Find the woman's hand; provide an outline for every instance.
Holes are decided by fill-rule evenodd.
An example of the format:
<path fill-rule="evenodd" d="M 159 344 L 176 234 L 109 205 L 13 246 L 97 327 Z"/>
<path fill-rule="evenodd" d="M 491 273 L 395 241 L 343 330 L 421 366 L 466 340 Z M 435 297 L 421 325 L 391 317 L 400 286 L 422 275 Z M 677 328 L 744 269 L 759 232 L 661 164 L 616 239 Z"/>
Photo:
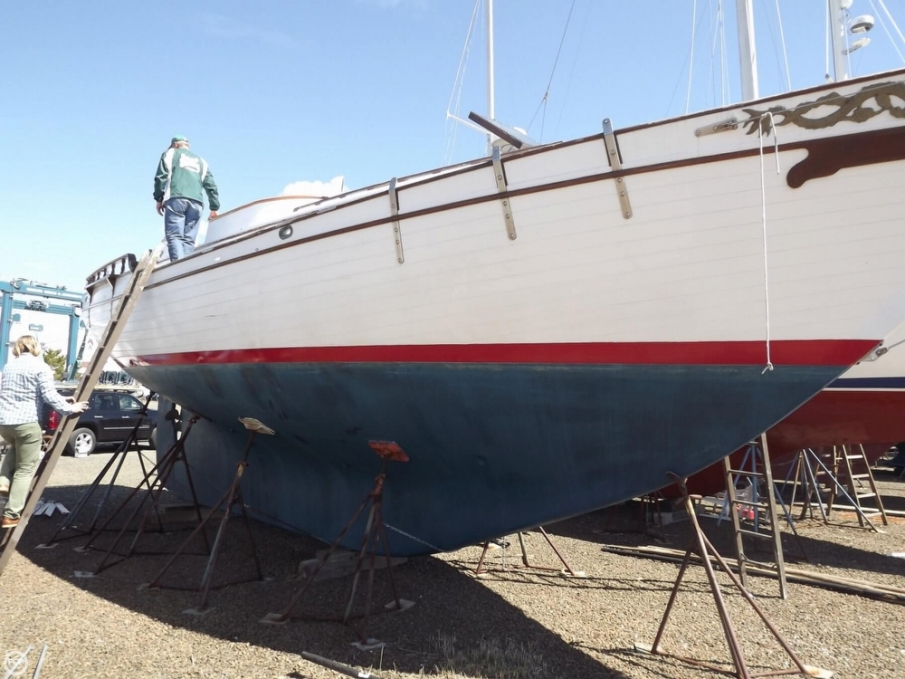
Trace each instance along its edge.
<path fill-rule="evenodd" d="M 89 404 L 86 400 L 81 402 L 73 402 L 72 406 L 73 414 L 85 412 L 88 408 Z"/>

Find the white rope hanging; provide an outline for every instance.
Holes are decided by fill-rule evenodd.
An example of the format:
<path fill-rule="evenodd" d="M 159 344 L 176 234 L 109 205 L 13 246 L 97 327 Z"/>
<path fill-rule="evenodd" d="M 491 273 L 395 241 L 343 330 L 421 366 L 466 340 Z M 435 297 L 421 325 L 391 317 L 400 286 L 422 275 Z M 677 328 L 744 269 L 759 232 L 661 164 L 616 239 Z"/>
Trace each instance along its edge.
<path fill-rule="evenodd" d="M 780 175 L 778 140 L 773 117 L 773 113 L 768 111 L 760 116 L 760 127 L 761 133 L 759 137 L 760 146 L 759 153 L 760 163 L 761 203 L 762 211 L 761 216 L 762 224 L 764 271 L 765 314 L 766 354 L 766 365 L 761 374 L 765 374 L 774 369 L 771 359 L 771 351 L 769 278 L 766 203 L 765 173 L 764 162 L 763 124 L 764 118 L 769 117 L 769 130 L 774 134 L 774 153 L 776 160 L 776 173 Z"/>

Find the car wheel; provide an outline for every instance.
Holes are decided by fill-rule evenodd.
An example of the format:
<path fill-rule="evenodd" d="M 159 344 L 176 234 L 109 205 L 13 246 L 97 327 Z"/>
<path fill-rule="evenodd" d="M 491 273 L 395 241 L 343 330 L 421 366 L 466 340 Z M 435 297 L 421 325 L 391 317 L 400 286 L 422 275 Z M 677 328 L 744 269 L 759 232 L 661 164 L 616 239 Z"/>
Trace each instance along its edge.
<path fill-rule="evenodd" d="M 85 428 L 81 428 L 75 430 L 70 437 L 68 448 L 72 451 L 75 456 L 85 456 L 91 454 L 94 450 L 96 446 L 96 435 L 90 430 Z"/>
<path fill-rule="evenodd" d="M 155 450 L 157 449 L 157 438 L 156 427 L 151 432 L 149 438 L 149 444 L 152 449 Z"/>

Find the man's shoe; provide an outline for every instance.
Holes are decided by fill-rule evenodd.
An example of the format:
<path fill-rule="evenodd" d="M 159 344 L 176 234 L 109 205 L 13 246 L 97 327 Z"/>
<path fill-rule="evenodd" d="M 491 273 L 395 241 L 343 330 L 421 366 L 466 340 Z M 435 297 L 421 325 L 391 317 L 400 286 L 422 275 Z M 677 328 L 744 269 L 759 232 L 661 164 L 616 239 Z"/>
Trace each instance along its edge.
<path fill-rule="evenodd" d="M 0 522 L 0 528 L 4 529 L 11 528 L 17 526 L 20 520 L 18 517 L 14 518 L 11 518 L 4 516 Z"/>

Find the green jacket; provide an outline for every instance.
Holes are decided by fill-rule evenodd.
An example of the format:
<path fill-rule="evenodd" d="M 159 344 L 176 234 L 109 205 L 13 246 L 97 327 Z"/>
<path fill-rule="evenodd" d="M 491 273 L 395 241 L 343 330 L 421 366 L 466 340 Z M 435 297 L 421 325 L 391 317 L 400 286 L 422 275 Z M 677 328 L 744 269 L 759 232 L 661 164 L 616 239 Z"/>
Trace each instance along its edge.
<path fill-rule="evenodd" d="M 169 148 L 161 157 L 154 181 L 154 199 L 159 202 L 164 202 L 170 198 L 181 197 L 197 201 L 203 204 L 203 192 L 207 193 L 210 210 L 217 211 L 220 207 L 218 192 L 213 176 L 206 161 L 186 148 Z"/>

